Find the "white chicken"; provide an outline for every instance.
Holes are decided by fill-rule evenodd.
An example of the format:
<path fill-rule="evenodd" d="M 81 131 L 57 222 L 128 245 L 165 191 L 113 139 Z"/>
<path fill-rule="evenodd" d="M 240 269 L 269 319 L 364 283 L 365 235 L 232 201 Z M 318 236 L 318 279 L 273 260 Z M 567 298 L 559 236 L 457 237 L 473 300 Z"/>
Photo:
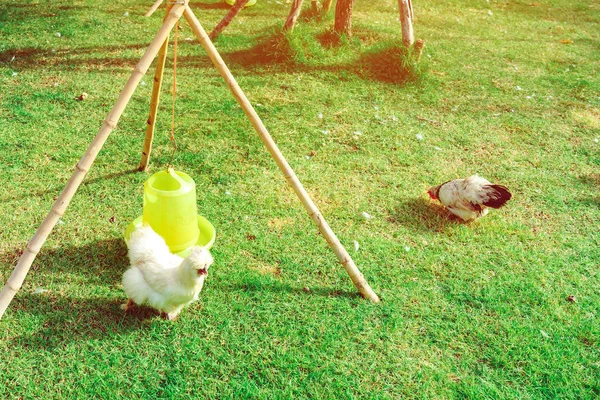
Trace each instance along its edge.
<path fill-rule="evenodd" d="M 459 179 L 448 181 L 439 185 L 429 188 L 428 193 L 432 200 L 438 200 L 452 213 L 465 221 L 470 221 L 485 215 L 489 212 L 488 207 L 495 208 L 501 208 L 512 196 L 507 187 L 500 185 L 492 184 L 485 179 L 476 175 L 464 179 Z"/>
<path fill-rule="evenodd" d="M 206 278 L 208 269 L 213 262 L 213 257 L 207 249 L 197 246 L 193 247 L 188 257 L 184 259 L 171 253 L 164 239 L 160 236 L 148 225 L 144 225 L 133 232 L 128 243 L 131 266 L 123 275 L 122 281 L 125 292 L 129 298 L 128 303 L 122 306 L 125 311 L 135 303 L 139 305 L 146 304 L 161 312 L 162 317 L 174 321 L 184 307 L 197 299 Z"/>

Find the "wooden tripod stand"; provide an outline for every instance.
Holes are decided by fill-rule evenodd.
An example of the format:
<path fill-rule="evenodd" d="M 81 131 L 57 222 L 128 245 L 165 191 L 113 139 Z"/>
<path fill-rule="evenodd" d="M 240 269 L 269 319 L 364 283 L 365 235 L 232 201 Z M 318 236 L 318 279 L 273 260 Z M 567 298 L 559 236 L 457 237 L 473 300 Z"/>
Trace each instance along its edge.
<path fill-rule="evenodd" d="M 44 220 L 28 243 L 13 272 L 0 293 L 0 319 L 20 288 L 36 256 L 59 219 L 64 213 L 75 193 L 108 137 L 117 124 L 135 89 L 148 69 L 156 55 L 160 54 L 157 66 L 147 132 L 140 169 L 146 169 L 149 159 L 156 112 L 169 35 L 176 23 L 183 15 L 199 41 L 238 102 L 296 194 L 347 272 L 360 293 L 366 298 L 376 303 L 380 300 L 371 288 L 344 247 L 329 226 L 276 145 L 256 112 L 227 67 L 189 6 L 187 0 L 179 0 L 168 4 L 168 12 L 160 29 L 135 68 L 96 136 L 76 166 L 70 179 Z"/>

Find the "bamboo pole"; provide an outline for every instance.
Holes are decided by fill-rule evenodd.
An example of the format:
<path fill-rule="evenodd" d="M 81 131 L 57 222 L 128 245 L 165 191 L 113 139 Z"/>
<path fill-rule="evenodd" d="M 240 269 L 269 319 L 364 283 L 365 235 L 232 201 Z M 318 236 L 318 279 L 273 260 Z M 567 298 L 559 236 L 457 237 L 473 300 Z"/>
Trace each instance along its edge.
<path fill-rule="evenodd" d="M 51 210 L 27 245 L 14 270 L 0 293 L 0 319 L 22 284 L 35 258 L 58 220 L 64 213 L 72 198 L 112 130 L 115 128 L 124 109 L 131 98 L 134 91 L 175 24 L 180 18 L 187 4 L 187 0 L 183 3 L 174 5 L 165 21 L 132 73 L 124 88 L 93 141 L 77 164 L 73 173 L 67 184 L 54 204 Z"/>
<path fill-rule="evenodd" d="M 159 103 L 164 70 L 167 56 L 167 52 L 169 41 L 169 35 L 164 42 L 159 51 L 153 83 L 153 89 L 151 98 L 149 115 L 147 121 L 147 125 L 141 160 L 138 170 L 145 171 L 147 170 L 151 153 L 154 133 L 155 131 L 156 119 Z M 168 4 L 165 19 L 167 17 L 172 6 Z"/>
<path fill-rule="evenodd" d="M 308 213 L 344 267 L 360 293 L 366 298 L 374 302 L 379 302 L 379 298 L 368 284 L 362 273 L 358 269 L 348 253 L 327 223 L 276 145 L 256 112 L 241 89 L 189 6 L 186 6 L 184 15 L 201 44 L 207 52 L 213 63 L 225 81 L 234 96 L 244 111 L 263 142 L 299 198 Z"/>
<path fill-rule="evenodd" d="M 146 17 L 150 17 L 158 8 L 158 7 L 162 4 L 163 0 L 156 0 L 155 2 L 147 12 L 144 16 Z"/>

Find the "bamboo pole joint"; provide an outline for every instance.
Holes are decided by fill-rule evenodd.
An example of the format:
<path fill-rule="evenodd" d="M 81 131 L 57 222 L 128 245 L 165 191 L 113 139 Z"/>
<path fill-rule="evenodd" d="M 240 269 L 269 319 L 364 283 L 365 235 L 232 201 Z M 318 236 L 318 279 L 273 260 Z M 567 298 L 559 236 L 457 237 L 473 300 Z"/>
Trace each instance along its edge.
<path fill-rule="evenodd" d="M 105 119 L 103 124 L 107 127 L 111 129 L 112 130 L 116 128 L 117 124 L 117 122 L 112 120 L 106 119 Z"/>
<path fill-rule="evenodd" d="M 53 207 L 52 209 L 51 207 L 51 212 L 60 217 L 62 217 L 64 214 L 65 213 L 57 210 L 55 210 L 57 209 Z"/>
<path fill-rule="evenodd" d="M 27 244 L 25 248 L 27 251 L 33 255 L 37 255 L 39 253 L 40 249 L 32 249 L 34 248 L 30 247 L 30 244 Z"/>
<path fill-rule="evenodd" d="M 89 168 L 85 168 L 81 167 L 79 163 L 77 163 L 75 167 L 77 167 L 75 168 L 83 173 L 87 173 L 89 170 Z"/>

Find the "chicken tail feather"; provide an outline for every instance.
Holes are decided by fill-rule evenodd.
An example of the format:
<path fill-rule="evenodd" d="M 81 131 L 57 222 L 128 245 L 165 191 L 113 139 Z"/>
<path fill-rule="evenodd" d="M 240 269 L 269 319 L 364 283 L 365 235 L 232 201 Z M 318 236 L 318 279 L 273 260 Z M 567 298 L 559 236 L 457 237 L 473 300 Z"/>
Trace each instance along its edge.
<path fill-rule="evenodd" d="M 488 198 L 483 204 L 486 206 L 497 209 L 503 206 L 507 201 L 511 199 L 512 195 L 509 191 L 507 187 L 501 185 L 497 185 L 487 185 L 483 188 L 486 192 Z"/>

